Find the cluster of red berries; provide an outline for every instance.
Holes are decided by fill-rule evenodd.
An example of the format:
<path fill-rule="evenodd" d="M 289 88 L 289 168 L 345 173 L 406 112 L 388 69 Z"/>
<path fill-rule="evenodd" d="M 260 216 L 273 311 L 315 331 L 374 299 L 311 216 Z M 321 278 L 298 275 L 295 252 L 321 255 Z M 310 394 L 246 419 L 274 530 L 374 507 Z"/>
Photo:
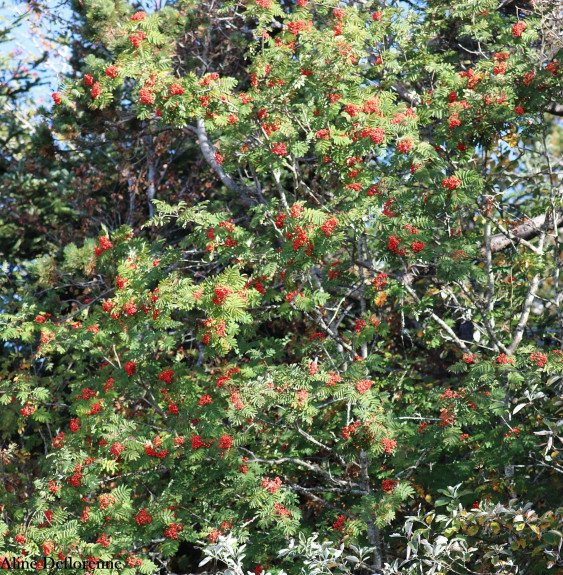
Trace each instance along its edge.
<path fill-rule="evenodd" d="M 229 449 L 233 444 L 233 437 L 226 434 L 225 434 L 220 437 L 218 444 L 219 449 Z"/>
<path fill-rule="evenodd" d="M 385 137 L 385 133 L 383 128 L 364 128 L 360 134 L 361 138 L 370 138 L 374 143 L 379 145 L 383 143 Z"/>
<path fill-rule="evenodd" d="M 152 518 L 147 513 L 146 509 L 141 509 L 139 513 L 137 514 L 136 519 L 136 523 L 140 526 L 145 524 L 149 524 L 152 522 Z"/>
<path fill-rule="evenodd" d="M 106 535 L 105 532 L 96 540 L 96 543 L 100 544 L 105 548 L 109 546 L 111 541 L 110 540 Z"/>
<path fill-rule="evenodd" d="M 529 357 L 531 361 L 532 361 L 538 365 L 538 367 L 544 367 L 547 361 L 547 355 L 541 352 L 532 352 Z"/>
<path fill-rule="evenodd" d="M 372 386 L 374 382 L 371 380 L 360 380 L 355 385 L 356 389 L 360 394 L 364 395 Z"/>
<path fill-rule="evenodd" d="M 196 450 L 203 447 L 204 448 L 208 448 L 212 445 L 213 441 L 212 439 L 209 443 L 205 443 L 202 439 L 201 436 L 196 435 L 192 435 L 191 438 L 191 444 L 193 449 Z"/>
<path fill-rule="evenodd" d="M 498 364 L 505 365 L 509 364 L 513 365 L 514 361 L 512 357 L 508 357 L 504 352 L 497 357 L 496 361 Z"/>
<path fill-rule="evenodd" d="M 371 282 L 375 290 L 380 290 L 384 289 L 387 285 L 388 281 L 388 274 L 382 272 Z"/>
<path fill-rule="evenodd" d="M 394 217 L 396 216 L 396 212 L 394 210 L 390 209 L 390 206 L 395 203 L 396 203 L 396 199 L 394 198 L 389 198 L 385 203 L 383 207 L 383 214 L 388 217 Z"/>
<path fill-rule="evenodd" d="M 125 449 L 125 447 L 122 443 L 116 442 L 111 446 L 110 453 L 116 457 L 117 458 L 119 458 L 121 454 Z"/>
<path fill-rule="evenodd" d="M 65 480 L 66 482 L 73 487 L 80 487 L 83 476 L 83 466 L 81 463 L 77 463 L 74 469 L 74 474 Z"/>
<path fill-rule="evenodd" d="M 310 394 L 307 390 L 304 389 L 300 389 L 296 394 L 298 407 L 303 407 L 307 401 L 308 398 Z"/>
<path fill-rule="evenodd" d="M 342 529 L 346 522 L 344 515 L 339 515 L 332 525 L 333 529 L 337 531 L 339 531 Z"/>
<path fill-rule="evenodd" d="M 205 76 L 199 83 L 200 86 L 206 86 L 215 81 L 219 79 L 220 75 L 217 73 L 210 73 Z"/>
<path fill-rule="evenodd" d="M 149 105 L 154 103 L 154 96 L 150 89 L 146 88 L 141 88 L 139 91 L 140 102 L 145 105 Z"/>
<path fill-rule="evenodd" d="M 282 481 L 278 476 L 274 479 L 263 478 L 261 484 L 263 488 L 269 491 L 273 495 L 280 489 L 282 485 Z"/>
<path fill-rule="evenodd" d="M 229 400 L 233 405 L 235 409 L 240 410 L 244 409 L 245 405 L 240 396 L 240 394 L 238 390 L 232 390 Z"/>
<path fill-rule="evenodd" d="M 212 300 L 214 304 L 219 305 L 223 305 L 226 298 L 233 292 L 232 288 L 228 287 L 216 286 L 214 290 L 216 297 Z"/>
<path fill-rule="evenodd" d="M 361 424 L 359 420 L 347 426 L 345 426 L 342 430 L 342 434 L 345 439 L 349 439 L 351 435 L 356 433 Z"/>
<path fill-rule="evenodd" d="M 110 494 L 103 494 L 99 496 L 99 509 L 101 510 L 105 510 L 116 502 L 116 500 L 114 496 Z"/>
<path fill-rule="evenodd" d="M 138 566 L 142 566 L 144 562 L 140 559 L 132 555 L 131 555 L 127 558 L 126 562 L 128 566 L 133 568 Z"/>
<path fill-rule="evenodd" d="M 132 45 L 136 48 L 138 48 L 146 38 L 146 33 L 142 30 L 137 31 L 139 32 L 133 33 L 129 36 L 129 39 Z"/>
<path fill-rule="evenodd" d="M 21 415 L 25 417 L 28 417 L 33 414 L 36 410 L 36 408 L 30 405 L 26 405 L 25 407 L 20 410 Z"/>
<path fill-rule="evenodd" d="M 183 530 L 183 523 L 177 524 L 171 523 L 173 524 L 168 525 L 168 526 L 164 532 L 164 536 L 171 539 L 177 540 L 178 538 L 178 533 Z"/>
<path fill-rule="evenodd" d="M 394 449 L 398 446 L 396 440 L 388 438 L 384 438 L 381 442 L 382 445 L 385 453 L 393 453 Z"/>
<path fill-rule="evenodd" d="M 290 22 L 287 26 L 289 32 L 295 36 L 296 36 L 303 31 L 312 29 L 312 22 L 308 21 L 299 20 L 295 20 Z"/>
<path fill-rule="evenodd" d="M 508 439 L 510 439 L 515 437 L 519 435 L 521 431 L 521 428 L 519 427 L 514 427 L 513 429 L 506 433 L 504 437 Z"/>
<path fill-rule="evenodd" d="M 398 483 L 398 480 L 386 479 L 382 481 L 382 490 L 388 493 L 393 491 L 394 489 Z"/>
<path fill-rule="evenodd" d="M 393 235 L 388 238 L 388 249 L 393 253 L 397 255 L 403 256 L 406 255 L 406 251 L 403 249 L 399 249 L 399 244 L 402 240 L 403 239 Z"/>
<path fill-rule="evenodd" d="M 169 91 L 171 95 L 183 95 L 184 93 L 184 88 L 180 85 L 178 83 L 174 83 L 170 85 Z"/>
<path fill-rule="evenodd" d="M 335 216 L 332 216 L 332 217 L 328 219 L 322 224 L 321 229 L 327 236 L 331 236 L 334 230 L 337 226 L 338 222 Z"/>
<path fill-rule="evenodd" d="M 99 248 L 97 245 L 95 248 L 95 252 L 96 256 L 100 256 L 103 252 L 103 251 L 108 250 L 114 246 L 107 236 L 101 236 L 98 241 L 99 241 Z"/>
<path fill-rule="evenodd" d="M 159 380 L 165 382 L 163 383 L 169 384 L 172 382 L 172 378 L 174 375 L 174 373 L 172 369 L 167 369 L 169 370 L 162 371 L 159 375 Z"/>
<path fill-rule="evenodd" d="M 404 240 L 396 236 L 390 236 L 388 240 L 388 249 L 393 253 L 400 256 L 406 256 L 406 249 L 400 249 L 398 244 Z M 410 248 L 413 253 L 417 253 L 421 251 L 426 248 L 426 244 L 421 241 L 416 241 L 411 243 Z"/>
<path fill-rule="evenodd" d="M 418 429 L 418 433 L 424 433 L 425 429 L 430 423 L 428 422 L 423 422 L 423 423 L 419 425 Z"/>
<path fill-rule="evenodd" d="M 274 509 L 275 513 L 281 517 L 289 517 L 292 515 L 291 514 L 290 510 L 285 507 L 285 506 L 278 502 L 274 504 Z"/>
<path fill-rule="evenodd" d="M 146 445 L 145 446 L 145 452 L 147 456 L 156 458 L 163 459 L 168 455 L 169 451 L 165 449 L 158 451 L 154 449 L 155 448 L 148 444 Z"/>
<path fill-rule="evenodd" d="M 131 298 L 131 300 L 123 305 L 123 309 L 124 313 L 128 316 L 132 316 L 133 315 L 138 311 L 135 302 Z"/>
<path fill-rule="evenodd" d="M 412 150 L 413 146 L 412 140 L 410 138 L 406 138 L 398 142 L 397 147 L 398 151 L 405 154 L 409 153 Z"/>
<path fill-rule="evenodd" d="M 113 79 L 117 78 L 118 76 L 119 71 L 118 67 L 114 65 L 111 65 L 106 68 L 105 72 L 107 76 Z"/>
<path fill-rule="evenodd" d="M 328 387 L 335 386 L 338 382 L 342 381 L 342 377 L 334 372 L 335 371 L 331 371 L 330 373 L 329 371 L 329 379 L 326 384 Z"/>
<path fill-rule="evenodd" d="M 526 25 L 524 22 L 520 21 L 519 22 L 512 26 L 512 33 L 514 37 L 519 37 L 523 34 L 521 33 L 526 29 Z"/>
<path fill-rule="evenodd" d="M 218 388 L 221 387 L 231 379 L 232 375 L 233 375 L 240 372 L 240 368 L 236 367 L 234 368 L 230 368 L 225 375 L 222 376 L 218 378 L 216 383 Z"/>
<path fill-rule="evenodd" d="M 442 187 L 448 189 L 452 191 L 461 186 L 462 182 L 460 179 L 455 176 L 451 176 L 443 179 L 442 183 Z"/>
<path fill-rule="evenodd" d="M 364 329 L 366 325 L 366 321 L 362 319 L 356 319 L 355 322 L 354 330 L 352 330 L 356 333 L 361 333 L 363 329 Z"/>
<path fill-rule="evenodd" d="M 212 398 L 209 394 L 205 394 L 203 395 L 202 395 L 198 402 L 199 406 L 204 406 L 204 405 L 212 403 Z"/>
<path fill-rule="evenodd" d="M 59 432 L 55 438 L 53 439 L 52 444 L 55 448 L 62 448 L 64 445 L 65 432 Z"/>
<path fill-rule="evenodd" d="M 271 152 L 276 155 L 282 157 L 286 156 L 288 152 L 287 149 L 286 145 L 284 143 L 280 143 L 278 144 L 272 148 Z"/>

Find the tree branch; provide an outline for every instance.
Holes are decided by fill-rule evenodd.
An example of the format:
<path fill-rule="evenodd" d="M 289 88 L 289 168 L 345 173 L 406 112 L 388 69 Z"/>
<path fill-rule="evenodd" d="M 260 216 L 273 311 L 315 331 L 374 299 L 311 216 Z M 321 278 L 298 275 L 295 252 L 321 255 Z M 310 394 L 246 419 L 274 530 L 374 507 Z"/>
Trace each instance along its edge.
<path fill-rule="evenodd" d="M 349 486 L 353 485 L 349 482 L 335 478 L 328 472 L 316 465 L 296 458 L 284 457 L 274 460 L 257 458 L 251 451 L 243 448 L 238 448 L 243 451 L 247 451 L 253 455 L 254 459 L 249 459 L 247 463 L 263 463 L 273 465 L 278 465 L 284 463 L 291 463 L 305 468 L 322 475 L 336 485 Z"/>
<path fill-rule="evenodd" d="M 536 274 L 533 278 L 531 283 L 524 303 L 522 312 L 519 321 L 515 330 L 513 340 L 508 349 L 509 354 L 513 353 L 521 342 L 535 295 L 539 286 L 539 274 Z"/>
<path fill-rule="evenodd" d="M 149 209 L 149 217 L 152 219 L 154 215 L 154 206 L 152 201 L 156 196 L 156 174 L 155 155 L 152 143 L 152 137 L 147 135 L 144 139 L 145 151 L 148 166 L 147 181 L 148 186 L 147 189 L 147 197 Z"/>
<path fill-rule="evenodd" d="M 453 340 L 465 353 L 469 353 L 469 348 L 465 344 L 445 322 L 433 312 L 431 312 L 430 315 L 434 321 L 440 325 L 450 336 Z M 417 295 L 411 287 L 405 282 L 403 282 L 403 285 L 409 294 L 414 298 L 417 303 L 420 303 L 420 300 Z"/>
<path fill-rule="evenodd" d="M 245 207 L 251 207 L 254 203 L 250 197 L 240 189 L 236 182 L 231 177 L 227 175 L 222 167 L 217 161 L 215 155 L 215 148 L 210 141 L 206 130 L 204 120 L 198 117 L 196 128 L 190 127 L 196 133 L 201 151 L 205 159 L 212 169 L 219 177 L 222 183 L 230 190 L 238 193 L 241 201 Z"/>
<path fill-rule="evenodd" d="M 491 245 L 491 250 L 494 254 L 512 245 L 513 240 L 517 242 L 521 239 L 527 240 L 535 237 L 544 231 L 543 228 L 549 215 L 544 214 L 531 219 L 528 223 L 518 226 L 517 232 L 508 232 L 508 235 L 503 233 L 493 235 L 490 239 Z M 559 212 L 556 216 L 557 225 L 563 223 L 563 212 Z M 486 248 L 482 248 L 481 253 L 484 257 L 486 254 Z M 553 228 L 553 220 L 548 227 Z"/>
<path fill-rule="evenodd" d="M 563 104 L 561 104 L 556 102 L 552 102 L 546 107 L 546 111 L 550 114 L 563 117 Z"/>

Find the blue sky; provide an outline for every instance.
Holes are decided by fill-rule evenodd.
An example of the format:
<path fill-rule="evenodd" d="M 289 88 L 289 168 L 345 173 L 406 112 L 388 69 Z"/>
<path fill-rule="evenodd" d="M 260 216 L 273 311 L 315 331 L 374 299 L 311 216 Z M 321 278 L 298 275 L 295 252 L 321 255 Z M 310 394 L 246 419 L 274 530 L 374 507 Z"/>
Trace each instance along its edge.
<path fill-rule="evenodd" d="M 61 3 L 54 0 L 47 0 L 42 4 L 47 11 L 45 16 L 40 17 L 32 12 L 27 4 L 8 0 L 0 1 L 0 28 L 10 29 L 10 41 L 0 44 L 0 55 L 2 59 L 7 58 L 11 69 L 20 69 L 26 67 L 26 63 L 33 61 L 47 51 L 50 57 L 37 68 L 36 73 L 43 81 L 42 85 L 34 88 L 29 95 L 30 103 L 51 106 L 51 93 L 57 90 L 60 75 L 69 71 L 68 59 L 70 54 L 70 48 L 56 41 L 62 27 L 60 23 L 61 18 L 69 17 L 70 13 L 66 7 L 61 7 Z"/>

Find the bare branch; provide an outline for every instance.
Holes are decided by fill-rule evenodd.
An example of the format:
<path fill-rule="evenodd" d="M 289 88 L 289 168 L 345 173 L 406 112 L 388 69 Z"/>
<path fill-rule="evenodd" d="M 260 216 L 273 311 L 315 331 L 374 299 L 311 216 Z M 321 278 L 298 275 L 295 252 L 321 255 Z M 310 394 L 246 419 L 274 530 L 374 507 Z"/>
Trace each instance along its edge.
<path fill-rule="evenodd" d="M 147 180 L 148 187 L 147 188 L 147 197 L 149 209 L 149 217 L 152 219 L 154 215 L 154 206 L 152 201 L 156 196 L 156 174 L 155 153 L 152 144 L 152 137 L 147 135 L 144 139 L 145 155 L 146 153 L 148 167 Z"/>
<path fill-rule="evenodd" d="M 353 519 L 357 518 L 345 510 L 332 504 L 321 498 L 315 495 L 305 488 L 302 487 L 293 483 L 288 483 L 288 488 L 302 493 L 316 502 L 323 506 L 336 511 L 341 514 Z M 360 494 L 365 494 L 365 492 L 361 490 Z"/>
<path fill-rule="evenodd" d="M 245 193 L 241 190 L 236 182 L 228 175 L 227 175 L 222 167 L 217 161 L 215 155 L 216 151 L 213 145 L 210 141 L 206 130 L 204 120 L 198 117 L 196 128 L 191 127 L 197 135 L 200 148 L 205 159 L 212 169 L 219 177 L 222 183 L 230 190 L 238 193 L 242 204 L 248 207 L 252 206 L 255 202 Z"/>
<path fill-rule="evenodd" d="M 430 315 L 434 321 L 440 325 L 450 336 L 453 340 L 464 352 L 469 353 L 469 349 L 466 345 L 444 321 L 433 312 L 431 312 Z M 417 303 L 420 303 L 420 300 L 417 295 L 411 287 L 405 282 L 403 282 L 403 285 L 410 295 L 414 298 Z"/>
<path fill-rule="evenodd" d="M 491 250 L 494 254 L 512 245 L 513 240 L 517 242 L 520 239 L 528 240 L 540 235 L 548 217 L 547 213 L 531 219 L 528 223 L 519 226 L 517 232 L 509 232 L 508 236 L 503 233 L 493 235 L 490 240 L 491 244 Z M 558 225 L 563 223 L 563 212 L 559 212 L 555 219 Z M 481 252 L 484 257 L 487 252 L 484 247 Z M 550 229 L 553 229 L 553 223 L 550 222 Z"/>
<path fill-rule="evenodd" d="M 253 459 L 249 459 L 247 463 L 262 463 L 274 465 L 278 465 L 284 463 L 291 463 L 310 470 L 323 476 L 328 479 L 333 483 L 337 485 L 348 486 L 352 485 L 351 483 L 334 477 L 328 472 L 316 465 L 297 458 L 285 457 L 273 460 L 254 457 Z M 247 451 L 253 455 L 250 451 L 243 448 L 238 448 L 243 451 Z"/>
<path fill-rule="evenodd" d="M 552 102 L 547 106 L 546 111 L 550 114 L 563 117 L 563 104 L 561 104 L 556 102 Z"/>
<path fill-rule="evenodd" d="M 533 278 L 531 283 L 524 303 L 522 312 L 519 321 L 515 330 L 513 340 L 508 349 L 509 354 L 513 353 L 521 342 L 527 323 L 532 303 L 533 303 L 539 284 L 539 274 L 536 274 Z"/>

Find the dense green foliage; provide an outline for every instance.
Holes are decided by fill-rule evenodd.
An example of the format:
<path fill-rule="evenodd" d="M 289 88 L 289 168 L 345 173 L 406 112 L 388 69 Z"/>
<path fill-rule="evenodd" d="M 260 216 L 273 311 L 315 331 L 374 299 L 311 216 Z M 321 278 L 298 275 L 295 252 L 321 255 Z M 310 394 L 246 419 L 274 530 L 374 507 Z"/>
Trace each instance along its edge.
<path fill-rule="evenodd" d="M 244 569 L 291 573 L 348 572 L 335 551 L 343 542 L 364 573 L 544 573 L 562 566 L 561 435 L 563 316 L 561 307 L 562 143 L 561 22 L 555 4 L 477 0 L 446 3 L 299 1 L 201 2 L 182 0 L 145 12 L 123 1 L 72 0 L 72 71 L 53 95 L 53 111 L 39 110 L 27 138 L 12 110 L 22 103 L 18 92 L 1 92 L 4 148 L 0 161 L 1 336 L 0 377 L 3 556 L 120 559 L 127 565 L 113 573 L 189 573 L 197 569 L 203 543 L 246 544 Z M 333 562 L 312 568 L 319 538 Z M 287 551 L 292 537 L 301 540 L 299 551 Z M 217 546 L 205 553 L 226 562 Z"/>

